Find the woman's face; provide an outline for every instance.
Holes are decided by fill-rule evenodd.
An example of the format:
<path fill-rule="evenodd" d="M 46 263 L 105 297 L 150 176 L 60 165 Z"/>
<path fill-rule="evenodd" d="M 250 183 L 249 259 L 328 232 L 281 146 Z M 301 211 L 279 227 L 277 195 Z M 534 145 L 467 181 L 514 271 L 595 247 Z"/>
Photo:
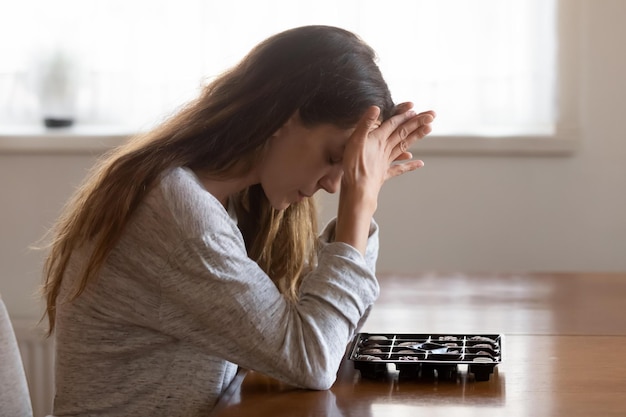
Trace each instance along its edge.
<path fill-rule="evenodd" d="M 342 129 L 330 124 L 323 124 L 312 127 L 304 127 L 297 113 L 270 138 L 266 154 L 259 167 L 260 182 L 267 197 L 273 207 L 278 210 L 282 210 L 306 197 L 310 197 L 321 188 L 332 194 L 338 191 L 343 173 L 342 162 L 345 145 L 354 129 Z"/>

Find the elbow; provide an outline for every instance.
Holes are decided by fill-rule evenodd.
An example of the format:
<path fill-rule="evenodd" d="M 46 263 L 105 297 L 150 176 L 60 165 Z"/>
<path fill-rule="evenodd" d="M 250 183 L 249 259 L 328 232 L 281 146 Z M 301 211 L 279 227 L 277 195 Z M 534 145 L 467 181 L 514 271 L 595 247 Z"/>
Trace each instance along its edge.
<path fill-rule="evenodd" d="M 337 379 L 338 366 L 333 366 L 332 361 L 328 361 L 325 363 L 310 363 L 309 366 L 305 367 L 306 371 L 302 375 L 298 385 L 299 385 L 303 388 L 314 390 L 326 390 L 330 389 Z"/>
<path fill-rule="evenodd" d="M 302 387 L 307 389 L 314 390 L 326 390 L 330 389 L 336 380 L 336 372 L 320 372 L 315 375 L 310 375 L 302 381 Z"/>

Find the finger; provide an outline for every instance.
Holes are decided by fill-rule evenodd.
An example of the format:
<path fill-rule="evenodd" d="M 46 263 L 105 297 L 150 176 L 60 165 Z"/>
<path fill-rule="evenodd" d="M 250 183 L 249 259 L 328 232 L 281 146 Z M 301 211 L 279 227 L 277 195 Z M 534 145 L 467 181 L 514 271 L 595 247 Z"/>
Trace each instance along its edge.
<path fill-rule="evenodd" d="M 424 125 L 429 125 L 434 121 L 435 115 L 434 111 L 428 111 L 422 112 L 418 114 L 412 111 L 407 111 L 404 115 L 408 116 L 398 127 L 398 132 L 400 136 L 400 139 L 404 139 L 410 134 Z"/>
<path fill-rule="evenodd" d="M 429 124 L 428 124 L 421 126 L 418 130 L 419 139 L 420 139 L 429 134 L 432 132 L 432 126 Z"/>
<path fill-rule="evenodd" d="M 414 103 L 412 102 L 404 102 L 396 105 L 394 113 L 394 115 L 396 115 L 404 113 L 414 108 Z M 436 117 L 436 112 L 432 110 L 429 110 L 418 113 L 417 116 L 421 116 L 430 115 L 434 118 Z"/>
<path fill-rule="evenodd" d="M 408 137 L 407 140 L 402 141 L 395 147 L 392 150 L 389 157 L 390 161 L 399 161 L 411 159 L 413 157 L 411 152 L 409 150 L 409 146 L 415 141 Z"/>
<path fill-rule="evenodd" d="M 428 111 L 421 112 L 417 115 L 420 116 L 430 115 L 434 118 L 432 119 L 436 118 L 436 112 L 432 110 L 428 110 Z"/>
<path fill-rule="evenodd" d="M 390 143 L 394 148 L 395 156 L 407 150 L 414 142 L 430 133 L 432 129 L 431 124 L 434 119 L 432 112 L 424 112 L 417 115 L 399 126 L 392 138 L 390 138 Z M 397 147 L 399 151 L 395 150 Z"/>
<path fill-rule="evenodd" d="M 413 154 L 411 152 L 407 151 L 405 152 L 403 152 L 397 156 L 394 160 L 394 162 L 396 162 L 410 160 L 413 158 Z"/>
<path fill-rule="evenodd" d="M 393 146 L 389 156 L 390 161 L 394 161 L 406 159 L 406 154 L 410 154 L 409 149 L 416 141 L 422 139 L 431 132 L 432 128 L 430 123 L 422 124 L 421 123 L 432 121 L 432 114 L 428 113 L 425 113 L 420 115 L 416 116 L 415 120 L 410 120 L 410 127 L 402 126 L 397 130 L 396 135 L 397 137 L 389 139 L 389 146 Z M 415 130 L 409 133 L 409 130 L 414 128 Z"/>
<path fill-rule="evenodd" d="M 394 164 L 390 166 L 387 172 L 387 179 L 395 177 L 415 170 L 420 168 L 424 166 L 424 162 L 421 160 L 412 160 L 412 161 Z"/>
<path fill-rule="evenodd" d="M 402 102 L 404 103 L 397 104 L 395 108 L 394 115 L 401 114 L 406 112 L 412 109 L 414 105 L 412 102 Z"/>
<path fill-rule="evenodd" d="M 389 138 L 395 131 L 407 121 L 415 117 L 416 113 L 412 110 L 407 111 L 393 116 L 382 123 L 378 129 L 385 138 Z M 411 132 L 406 131 L 406 135 Z"/>
<path fill-rule="evenodd" d="M 360 120 L 358 121 L 352 136 L 364 140 L 371 131 L 379 126 L 380 107 L 374 106 L 370 106 L 364 113 Z"/>

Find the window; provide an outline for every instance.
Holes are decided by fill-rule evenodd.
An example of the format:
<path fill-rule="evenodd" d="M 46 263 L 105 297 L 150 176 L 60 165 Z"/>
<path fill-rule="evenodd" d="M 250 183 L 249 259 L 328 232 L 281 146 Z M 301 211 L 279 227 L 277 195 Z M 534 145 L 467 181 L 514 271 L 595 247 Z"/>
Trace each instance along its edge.
<path fill-rule="evenodd" d="M 557 132 L 557 0 L 397 0 L 384 4 L 371 0 L 321 0 L 306 3 L 283 0 L 260 2 L 193 0 L 88 0 L 19 0 L 4 9 L 0 15 L 0 124 L 39 124 L 40 110 L 38 95 L 43 64 L 64 58 L 66 67 L 74 77 L 78 117 L 83 124 L 110 124 L 146 128 L 198 93 L 200 86 L 241 58 L 252 46 L 273 33 L 291 27 L 308 24 L 337 25 L 356 32 L 378 52 L 381 68 L 397 101 L 412 100 L 418 109 L 435 109 L 439 115 L 434 133 L 438 135 L 495 137 L 550 136 Z"/>

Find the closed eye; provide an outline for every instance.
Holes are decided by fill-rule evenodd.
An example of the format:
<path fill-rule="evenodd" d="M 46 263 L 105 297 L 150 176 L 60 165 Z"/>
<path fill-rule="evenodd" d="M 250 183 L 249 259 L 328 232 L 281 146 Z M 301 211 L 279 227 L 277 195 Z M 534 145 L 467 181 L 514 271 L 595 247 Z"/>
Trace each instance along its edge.
<path fill-rule="evenodd" d="M 341 164 L 343 159 L 343 152 L 340 153 L 332 152 L 329 155 L 328 159 L 328 163 L 331 165 Z"/>
<path fill-rule="evenodd" d="M 328 163 L 331 165 L 339 165 L 341 164 L 343 160 L 343 156 L 345 149 L 345 145 L 344 145 L 339 148 L 334 147 L 330 149 L 328 149 Z"/>
<path fill-rule="evenodd" d="M 333 165 L 340 164 L 342 162 L 342 158 L 336 158 L 331 156 L 328 161 L 329 163 L 329 164 Z"/>

